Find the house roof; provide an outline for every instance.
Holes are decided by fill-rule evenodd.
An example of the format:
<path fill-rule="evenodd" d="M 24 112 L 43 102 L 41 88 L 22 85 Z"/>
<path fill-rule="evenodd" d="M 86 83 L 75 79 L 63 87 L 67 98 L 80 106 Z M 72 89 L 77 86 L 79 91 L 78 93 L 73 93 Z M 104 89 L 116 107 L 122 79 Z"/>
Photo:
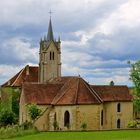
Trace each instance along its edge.
<path fill-rule="evenodd" d="M 104 86 L 106 85 L 98 86 L 93 85 L 91 86 L 94 91 L 101 97 L 104 102 L 109 101 L 130 101 L 134 98 L 129 94 L 129 90 L 127 86 Z"/>
<path fill-rule="evenodd" d="M 90 87 L 82 78 L 78 77 L 64 77 L 60 78 L 56 78 L 50 82 L 51 83 L 45 84 L 25 83 L 23 86 L 23 92 L 25 99 L 26 103 L 31 103 L 44 104 L 60 105 L 64 105 L 83 104 L 97 104 L 101 103 L 101 99 L 100 98 Z"/>
<path fill-rule="evenodd" d="M 34 66 L 30 66 L 28 65 L 26 66 L 19 72 L 9 80 L 2 85 L 0 86 L 4 87 L 9 86 L 15 87 L 17 86 L 21 87 L 24 81 L 25 82 L 38 82 L 38 67 Z"/>

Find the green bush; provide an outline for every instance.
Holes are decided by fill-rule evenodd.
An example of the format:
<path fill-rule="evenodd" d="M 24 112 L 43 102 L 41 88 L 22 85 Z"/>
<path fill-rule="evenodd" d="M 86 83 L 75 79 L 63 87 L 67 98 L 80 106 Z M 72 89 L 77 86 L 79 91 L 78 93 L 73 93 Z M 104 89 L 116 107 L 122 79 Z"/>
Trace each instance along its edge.
<path fill-rule="evenodd" d="M 137 121 L 133 120 L 132 122 L 131 120 L 128 124 L 128 128 L 137 128 Z"/>
<path fill-rule="evenodd" d="M 27 130 L 33 128 L 33 124 L 31 122 L 25 121 L 26 122 L 22 123 L 21 127 L 25 130 Z"/>
<path fill-rule="evenodd" d="M 36 104 L 28 104 L 27 106 L 28 110 L 28 113 L 30 117 L 33 121 L 39 116 L 40 116 L 41 112 L 41 108 L 40 110 Z"/>
<path fill-rule="evenodd" d="M 86 123 L 82 123 L 81 126 L 82 130 L 86 130 L 87 126 L 87 124 Z"/>
<path fill-rule="evenodd" d="M 11 125 L 16 123 L 16 119 L 15 115 L 12 111 L 4 110 L 0 112 L 0 125 L 3 126 Z"/>
<path fill-rule="evenodd" d="M 55 121 L 53 123 L 54 130 L 58 130 L 59 128 L 58 123 L 59 122 Z"/>

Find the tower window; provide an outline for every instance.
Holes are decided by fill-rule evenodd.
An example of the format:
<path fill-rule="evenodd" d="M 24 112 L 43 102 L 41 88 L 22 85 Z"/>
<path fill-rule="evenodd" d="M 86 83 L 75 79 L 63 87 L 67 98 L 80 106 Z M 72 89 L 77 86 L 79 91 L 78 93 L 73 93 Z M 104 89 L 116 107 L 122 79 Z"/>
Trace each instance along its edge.
<path fill-rule="evenodd" d="M 52 58 L 52 52 L 50 52 L 50 61 Z"/>
<path fill-rule="evenodd" d="M 117 105 L 117 112 L 121 112 L 121 104 L 119 102 Z"/>
<path fill-rule="evenodd" d="M 54 59 L 54 51 L 53 53 L 53 61 Z"/>

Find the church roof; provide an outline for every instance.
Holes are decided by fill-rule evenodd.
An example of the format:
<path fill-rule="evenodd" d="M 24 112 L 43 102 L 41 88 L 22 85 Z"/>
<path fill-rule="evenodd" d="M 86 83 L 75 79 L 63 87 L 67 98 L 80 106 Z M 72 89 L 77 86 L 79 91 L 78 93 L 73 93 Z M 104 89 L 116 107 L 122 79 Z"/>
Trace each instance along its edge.
<path fill-rule="evenodd" d="M 30 66 L 28 65 L 26 66 L 19 72 L 9 80 L 2 85 L 0 86 L 4 87 L 8 86 L 17 87 L 15 86 L 21 87 L 24 81 L 25 82 L 38 82 L 38 67 L 34 66 Z"/>
<path fill-rule="evenodd" d="M 114 86 L 100 85 L 102 86 L 97 85 L 93 85 L 91 86 L 94 91 L 101 97 L 104 102 L 115 101 L 130 101 L 134 98 L 129 94 L 129 90 L 127 86 Z"/>
<path fill-rule="evenodd" d="M 93 91 L 92 90 L 86 81 L 79 77 L 63 77 L 61 78 L 57 78 L 51 81 L 50 83 L 46 84 L 37 84 L 25 83 L 23 86 L 23 92 L 25 99 L 26 103 L 31 103 L 44 104 L 61 105 L 65 105 L 84 104 L 98 104 L 102 102 L 101 98 Z"/>
<path fill-rule="evenodd" d="M 130 101 L 132 100 L 132 96 L 129 94 L 129 90 L 127 86 L 97 86 L 89 85 L 85 80 L 80 77 L 59 77 L 61 78 L 56 78 L 52 80 L 48 83 L 47 84 L 31 83 L 25 83 L 23 86 L 23 92 L 25 99 L 26 103 L 46 104 L 55 105 L 69 105 L 88 104 L 99 104 L 103 102 L 118 101 Z"/>

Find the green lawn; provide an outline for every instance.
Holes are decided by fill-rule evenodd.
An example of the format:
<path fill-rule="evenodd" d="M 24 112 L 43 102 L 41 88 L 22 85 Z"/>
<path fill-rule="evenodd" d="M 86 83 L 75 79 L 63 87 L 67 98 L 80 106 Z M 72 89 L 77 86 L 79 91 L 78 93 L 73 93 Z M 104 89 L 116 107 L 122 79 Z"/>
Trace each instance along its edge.
<path fill-rule="evenodd" d="M 109 131 L 93 132 L 45 132 L 33 135 L 24 136 L 22 137 L 18 137 L 10 139 L 5 139 L 8 140 L 140 140 L 140 130 L 129 130 L 127 131 Z"/>

